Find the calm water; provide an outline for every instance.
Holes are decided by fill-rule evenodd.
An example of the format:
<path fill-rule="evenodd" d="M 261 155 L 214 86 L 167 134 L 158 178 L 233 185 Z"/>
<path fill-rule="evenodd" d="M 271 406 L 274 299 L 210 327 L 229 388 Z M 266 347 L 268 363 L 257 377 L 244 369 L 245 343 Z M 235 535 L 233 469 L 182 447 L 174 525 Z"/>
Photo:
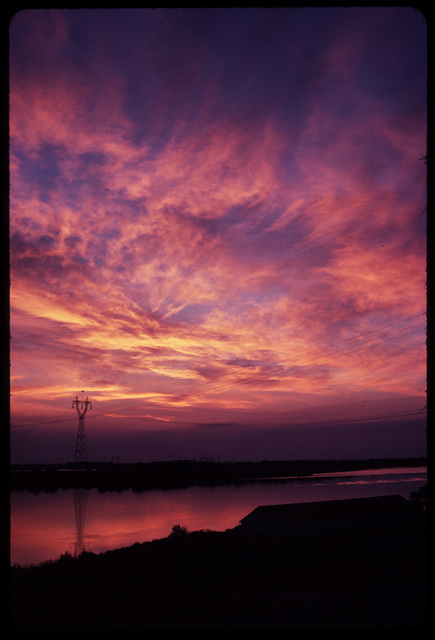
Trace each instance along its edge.
<path fill-rule="evenodd" d="M 240 486 L 227 486 L 210 488 L 200 487 L 169 491 L 157 490 L 141 493 L 131 491 L 99 493 L 97 489 L 79 492 L 71 490 L 36 494 L 25 492 L 11 492 L 11 533 L 10 548 L 11 562 L 22 566 L 54 559 L 67 551 L 73 555 L 84 550 L 96 553 L 168 536 L 174 524 L 184 526 L 190 531 L 205 529 L 220 531 L 237 526 L 241 518 L 260 505 L 303 502 L 394 494 L 408 498 L 411 492 L 427 483 L 427 468 L 402 468 L 383 470 L 350 472 L 345 475 L 318 474 L 316 479 L 280 482 L 253 482 Z"/>

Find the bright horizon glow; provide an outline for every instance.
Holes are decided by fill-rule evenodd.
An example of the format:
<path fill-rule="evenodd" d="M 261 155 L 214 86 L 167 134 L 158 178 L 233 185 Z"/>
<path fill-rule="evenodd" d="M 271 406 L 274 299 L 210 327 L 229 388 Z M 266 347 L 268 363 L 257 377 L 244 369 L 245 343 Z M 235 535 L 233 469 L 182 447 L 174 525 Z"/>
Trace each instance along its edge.
<path fill-rule="evenodd" d="M 410 8 L 309 8 L 305 9 L 228 9 L 24 10 L 13 18 L 10 29 L 10 117 L 11 387 L 11 461 L 68 458 L 74 449 L 75 423 L 70 401 L 83 389 L 94 405 L 87 417 L 89 446 L 95 458 L 111 455 L 143 459 L 220 452 L 227 458 L 341 456 L 425 454 L 426 318 L 426 31 L 424 16 Z M 337 445 L 325 444 L 330 424 L 344 426 L 331 437 Z M 382 424 L 377 432 L 365 425 L 378 418 Z M 322 426 L 321 436 L 299 425 Z M 395 437 L 391 419 L 401 422 Z"/>

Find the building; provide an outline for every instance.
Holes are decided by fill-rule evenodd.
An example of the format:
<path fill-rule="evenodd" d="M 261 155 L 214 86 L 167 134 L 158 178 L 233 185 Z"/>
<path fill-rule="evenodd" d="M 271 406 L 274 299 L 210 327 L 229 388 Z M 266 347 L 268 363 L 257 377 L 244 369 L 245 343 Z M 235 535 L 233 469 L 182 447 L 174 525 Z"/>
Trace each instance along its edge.
<path fill-rule="evenodd" d="M 337 528 L 361 524 L 370 524 L 382 522 L 402 520 L 414 511 L 415 505 L 408 500 L 399 495 L 387 495 L 385 496 L 304 503 L 262 506 L 258 507 L 240 521 L 241 529 L 248 533 L 275 534 L 297 534 L 306 532 Z"/>

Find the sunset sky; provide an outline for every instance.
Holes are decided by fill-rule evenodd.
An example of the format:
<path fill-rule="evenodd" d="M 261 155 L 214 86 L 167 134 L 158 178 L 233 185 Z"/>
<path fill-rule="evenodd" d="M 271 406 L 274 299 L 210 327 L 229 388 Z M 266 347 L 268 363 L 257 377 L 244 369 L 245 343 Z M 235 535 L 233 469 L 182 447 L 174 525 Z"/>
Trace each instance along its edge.
<path fill-rule="evenodd" d="M 423 15 L 411 8 L 308 8 L 284 9 L 26 10 L 15 15 L 10 26 L 10 186 L 11 462 L 72 460 L 78 422 L 72 399 L 89 397 L 93 408 L 85 415 L 89 459 L 149 460 L 206 455 L 224 460 L 426 455 L 426 446 L 426 82 L 426 25 Z"/>

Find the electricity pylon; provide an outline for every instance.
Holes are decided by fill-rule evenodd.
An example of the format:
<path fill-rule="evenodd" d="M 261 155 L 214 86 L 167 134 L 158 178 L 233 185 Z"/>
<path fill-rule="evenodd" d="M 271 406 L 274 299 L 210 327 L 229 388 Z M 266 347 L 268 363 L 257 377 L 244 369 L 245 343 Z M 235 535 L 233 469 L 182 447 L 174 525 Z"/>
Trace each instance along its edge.
<path fill-rule="evenodd" d="M 87 462 L 87 450 L 85 426 L 85 415 L 88 409 L 92 409 L 92 404 L 87 397 L 85 401 L 81 400 L 80 401 L 76 395 L 76 399 L 72 403 L 72 408 L 76 408 L 79 418 L 78 430 L 76 444 L 74 459 L 75 463 Z"/>

